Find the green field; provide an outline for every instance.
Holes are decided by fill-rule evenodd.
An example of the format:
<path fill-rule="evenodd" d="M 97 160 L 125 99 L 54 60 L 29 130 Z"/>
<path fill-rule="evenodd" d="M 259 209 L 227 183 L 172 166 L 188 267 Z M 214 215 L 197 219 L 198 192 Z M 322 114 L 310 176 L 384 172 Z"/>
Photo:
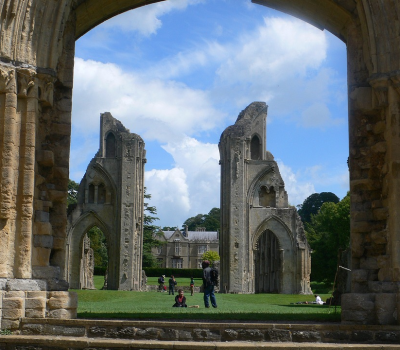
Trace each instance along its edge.
<path fill-rule="evenodd" d="M 203 294 L 197 293 L 193 296 L 186 292 L 188 306 L 199 304 L 199 308 L 172 308 L 175 298 L 167 293 L 151 292 L 112 291 L 92 290 L 76 290 L 79 296 L 78 317 L 83 318 L 112 319 L 160 319 L 167 320 L 171 319 L 194 320 L 237 320 L 260 321 L 287 321 L 340 322 L 340 308 L 330 307 L 323 305 L 314 305 L 294 304 L 300 301 L 313 301 L 314 297 L 310 295 L 255 294 L 216 294 L 218 309 L 205 309 L 203 301 Z M 188 279 L 178 280 L 178 285 L 188 285 Z M 96 286 L 102 286 L 103 279 L 95 278 Z M 326 300 L 331 294 L 321 294 L 322 299 Z M 196 285 L 200 287 L 201 281 L 196 281 Z M 157 284 L 157 278 L 154 283 Z"/>

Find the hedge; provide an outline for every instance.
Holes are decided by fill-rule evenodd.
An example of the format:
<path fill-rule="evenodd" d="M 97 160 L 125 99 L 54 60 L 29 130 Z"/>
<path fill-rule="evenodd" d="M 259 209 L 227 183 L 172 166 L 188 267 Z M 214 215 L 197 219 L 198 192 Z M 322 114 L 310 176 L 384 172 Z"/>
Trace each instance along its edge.
<path fill-rule="evenodd" d="M 168 268 L 145 268 L 143 269 L 148 277 L 158 277 L 162 275 L 169 276 L 174 275 L 172 276 L 179 278 L 184 277 L 191 278 L 189 277 L 198 278 L 202 278 L 203 274 L 201 269 L 188 269 Z"/>
<path fill-rule="evenodd" d="M 94 269 L 94 275 L 105 276 L 105 275 L 107 268 L 108 267 L 95 266 Z"/>

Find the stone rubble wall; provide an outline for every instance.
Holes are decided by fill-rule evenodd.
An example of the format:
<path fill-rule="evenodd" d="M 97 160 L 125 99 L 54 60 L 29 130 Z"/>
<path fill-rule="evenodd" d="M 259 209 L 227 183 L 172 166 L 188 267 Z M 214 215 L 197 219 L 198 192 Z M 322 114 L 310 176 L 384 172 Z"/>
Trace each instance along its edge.
<path fill-rule="evenodd" d="M 16 330 L 20 328 L 20 323 L 22 318 L 40 319 L 49 318 L 72 319 L 77 317 L 77 307 L 78 303 L 77 294 L 73 292 L 57 291 L 46 291 L 46 282 L 41 280 L 5 279 L 0 279 L 0 329 Z"/>
<path fill-rule="evenodd" d="M 231 342 L 244 341 L 255 342 L 306 343 L 375 344 L 400 344 L 400 328 L 396 326 L 360 326 L 333 324 L 284 324 L 275 323 L 206 322 L 202 321 L 196 322 L 187 321 L 181 322 L 155 321 L 124 321 L 102 320 L 55 320 L 23 319 L 19 331 L 22 336 L 33 336 L 74 337 L 78 339 L 95 340 L 112 339 L 141 341 L 145 340 L 150 341 L 213 342 Z"/>

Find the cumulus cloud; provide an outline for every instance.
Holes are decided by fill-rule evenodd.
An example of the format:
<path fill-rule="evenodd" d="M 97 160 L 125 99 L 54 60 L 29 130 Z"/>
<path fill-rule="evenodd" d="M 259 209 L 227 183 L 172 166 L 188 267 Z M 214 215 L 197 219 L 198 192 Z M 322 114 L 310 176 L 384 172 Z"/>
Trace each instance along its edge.
<path fill-rule="evenodd" d="M 186 137 L 181 140 L 170 142 L 163 146 L 166 151 L 171 154 L 175 162 L 174 168 L 167 170 L 150 170 L 145 173 L 147 191 L 152 195 L 151 204 L 157 207 L 159 220 L 164 225 L 172 226 L 177 225 L 180 227 L 187 218 L 201 213 L 206 214 L 214 207 L 219 207 L 219 192 L 220 180 L 219 157 L 218 146 L 215 144 L 203 143 L 193 138 Z M 171 222 L 171 217 L 172 219 L 179 222 Z"/>
<path fill-rule="evenodd" d="M 203 0 L 171 0 L 153 4 L 152 4 L 138 8 L 133 11 L 126 12 L 116 17 L 112 18 L 103 24 L 104 28 L 116 28 L 125 31 L 136 31 L 145 36 L 155 34 L 162 25 L 162 21 L 159 19 L 164 15 L 175 10 L 185 10 L 190 5 L 194 5 L 203 2 Z"/>
<path fill-rule="evenodd" d="M 111 63 L 107 64 L 75 58 L 75 67 L 74 95 L 73 112 L 73 125 L 78 130 L 93 130 L 92 125 L 97 125 L 100 113 L 108 111 L 133 132 L 141 134 L 143 138 L 164 142 L 176 138 L 180 138 L 184 135 L 210 130 L 220 124 L 224 114 L 215 108 L 210 101 L 208 92 L 189 88 L 185 84 L 173 81 L 165 81 L 156 79 L 150 80 L 142 78 L 133 72 L 124 72 L 117 66 Z"/>

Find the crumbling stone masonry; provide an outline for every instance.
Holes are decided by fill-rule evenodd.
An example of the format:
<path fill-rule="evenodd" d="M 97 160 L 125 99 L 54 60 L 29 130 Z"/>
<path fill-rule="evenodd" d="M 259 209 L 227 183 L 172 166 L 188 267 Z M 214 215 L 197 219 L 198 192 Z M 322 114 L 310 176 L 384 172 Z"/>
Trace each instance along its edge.
<path fill-rule="evenodd" d="M 5 0 L 0 2 L 1 23 L 0 34 L 0 277 L 7 281 L 1 285 L 2 297 L 12 289 L 6 285 L 13 280 L 44 281 L 37 289 L 48 292 L 67 289 L 67 285 L 60 277 L 64 275 L 67 219 L 65 210 L 68 183 L 74 55 L 75 40 L 103 21 L 125 11 L 152 3 L 158 0 L 58 0 Z M 254 0 L 252 1 L 294 15 L 321 29 L 327 29 L 347 44 L 350 154 L 352 281 L 351 292 L 342 296 L 342 322 L 358 324 L 399 324 L 400 276 L 400 121 L 400 40 L 399 31 L 400 3 L 396 0 Z M 29 290 L 24 284 L 19 287 L 26 297 Z"/>
<path fill-rule="evenodd" d="M 100 148 L 96 155 L 91 161 L 80 184 L 78 192 L 78 203 L 68 216 L 65 278 L 70 284 L 70 288 L 94 288 L 90 283 L 93 279 L 90 275 L 86 254 L 90 252 L 90 247 L 85 249 L 85 235 L 93 226 L 97 226 L 104 234 L 107 240 L 108 248 L 108 268 L 107 289 L 132 290 L 140 290 L 142 282 L 142 252 L 143 234 L 144 184 L 145 144 L 139 135 L 132 133 L 107 112 L 100 115 Z"/>
<path fill-rule="evenodd" d="M 221 279 L 220 287 L 223 292 L 248 293 L 260 293 L 311 294 L 310 283 L 311 263 L 310 248 L 307 242 L 301 220 L 294 207 L 289 207 L 288 198 L 278 166 L 270 152 L 266 151 L 266 128 L 267 106 L 262 102 L 254 102 L 240 113 L 235 124 L 225 129 L 219 143 L 221 171 L 221 231 L 220 235 Z"/>

